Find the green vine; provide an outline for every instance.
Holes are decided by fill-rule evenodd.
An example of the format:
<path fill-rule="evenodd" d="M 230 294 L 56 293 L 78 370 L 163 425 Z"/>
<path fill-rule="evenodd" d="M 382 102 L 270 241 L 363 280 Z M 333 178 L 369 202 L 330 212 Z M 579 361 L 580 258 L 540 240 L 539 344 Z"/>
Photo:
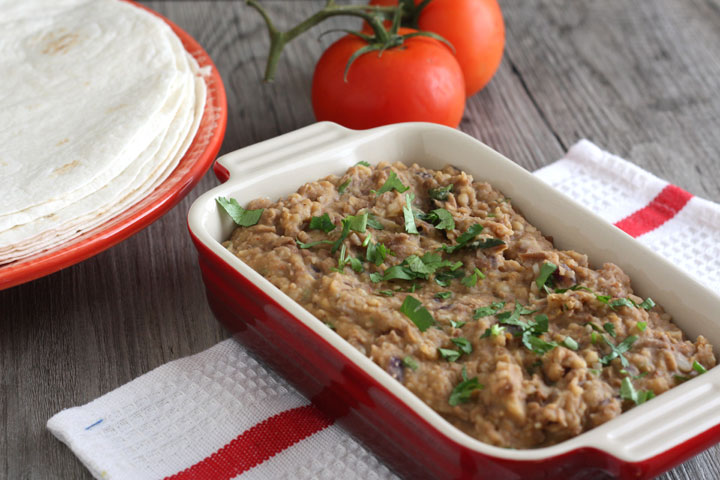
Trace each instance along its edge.
<path fill-rule="evenodd" d="M 246 4 L 258 11 L 265 22 L 270 39 L 270 48 L 264 76 L 265 82 L 272 82 L 276 73 L 279 60 L 286 45 L 300 35 L 328 18 L 338 16 L 349 16 L 363 19 L 372 29 L 373 35 L 343 29 L 334 31 L 340 31 L 358 36 L 369 44 L 359 49 L 350 57 L 345 70 L 345 81 L 349 69 L 353 62 L 361 55 L 374 51 L 382 52 L 387 49 L 402 45 L 406 39 L 418 36 L 425 36 L 437 39 L 452 47 L 445 39 L 431 32 L 414 32 L 403 35 L 398 34 L 399 27 L 405 25 L 416 26 L 419 13 L 431 0 L 425 0 L 416 6 L 413 0 L 400 0 L 398 6 L 346 5 L 337 5 L 334 0 L 328 0 L 323 8 L 293 27 L 286 31 L 282 31 L 277 28 L 267 12 L 261 5 L 258 0 L 246 0 Z M 388 30 L 382 22 L 392 19 L 392 25 Z"/>

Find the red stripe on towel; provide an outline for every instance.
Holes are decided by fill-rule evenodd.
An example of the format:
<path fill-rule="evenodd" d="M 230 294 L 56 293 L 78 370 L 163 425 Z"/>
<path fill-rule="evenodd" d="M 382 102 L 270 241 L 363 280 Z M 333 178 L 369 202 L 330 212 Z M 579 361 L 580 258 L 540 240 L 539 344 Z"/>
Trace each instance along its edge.
<path fill-rule="evenodd" d="M 189 468 L 169 477 L 164 480 L 228 480 L 262 463 L 300 441 L 330 426 L 334 422 L 312 406 L 308 405 L 282 412 L 267 419 L 250 428 L 209 456 Z"/>
<path fill-rule="evenodd" d="M 635 238 L 651 231 L 659 227 L 672 218 L 686 205 L 693 195 L 682 189 L 673 185 L 667 185 L 648 205 L 614 224 L 616 226 Z"/>

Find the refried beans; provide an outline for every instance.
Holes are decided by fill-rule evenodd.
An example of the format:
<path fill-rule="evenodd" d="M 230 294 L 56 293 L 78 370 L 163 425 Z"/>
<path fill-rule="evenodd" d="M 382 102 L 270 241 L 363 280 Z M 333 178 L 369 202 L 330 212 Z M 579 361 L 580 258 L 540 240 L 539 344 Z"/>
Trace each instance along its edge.
<path fill-rule="evenodd" d="M 576 436 L 715 366 L 712 346 L 701 335 L 692 343 L 658 304 L 634 295 L 628 276 L 614 263 L 592 268 L 585 254 L 555 249 L 553 243 L 513 208 L 512 201 L 487 183 L 475 181 L 471 176 L 450 166 L 438 171 L 412 165 L 381 163 L 375 167 L 360 163 L 340 177 L 333 175 L 302 186 L 297 192 L 276 202 L 257 198 L 239 212 L 256 218 L 237 228 L 224 246 L 370 358 L 460 430 L 488 444 L 519 449 L 548 446 Z"/>

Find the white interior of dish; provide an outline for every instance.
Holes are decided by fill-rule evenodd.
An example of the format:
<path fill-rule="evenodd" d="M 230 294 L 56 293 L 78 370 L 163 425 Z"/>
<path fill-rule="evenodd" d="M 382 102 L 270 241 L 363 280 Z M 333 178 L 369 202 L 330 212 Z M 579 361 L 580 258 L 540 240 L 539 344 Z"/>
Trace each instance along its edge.
<path fill-rule="evenodd" d="M 720 297 L 629 236 L 480 142 L 456 130 L 431 124 L 414 123 L 393 125 L 365 131 L 351 131 L 326 121 L 228 154 L 218 160 L 231 174 L 230 180 L 206 193 L 196 200 L 189 213 L 189 227 L 202 242 L 306 325 L 361 367 L 444 434 L 467 447 L 492 456 L 517 460 L 536 460 L 561 454 L 582 447 L 594 447 L 627 461 L 637 462 L 652 457 L 720 423 L 720 369 L 716 369 L 685 383 L 599 427 L 555 446 L 531 450 L 510 450 L 485 444 L 456 429 L 388 374 L 223 247 L 220 242 L 228 239 L 235 224 L 217 208 L 215 197 L 234 197 L 242 204 L 262 196 L 275 200 L 294 192 L 303 184 L 331 174 L 341 174 L 361 159 L 375 165 L 381 161 L 412 163 L 438 169 L 449 163 L 473 175 L 475 179 L 487 181 L 513 199 L 513 205 L 544 233 L 553 236 L 557 247 L 587 253 L 594 267 L 606 262 L 617 263 L 632 278 L 634 289 L 639 296 L 651 296 L 673 316 L 677 324 L 693 339 L 702 332 L 714 345 L 720 345 Z"/>

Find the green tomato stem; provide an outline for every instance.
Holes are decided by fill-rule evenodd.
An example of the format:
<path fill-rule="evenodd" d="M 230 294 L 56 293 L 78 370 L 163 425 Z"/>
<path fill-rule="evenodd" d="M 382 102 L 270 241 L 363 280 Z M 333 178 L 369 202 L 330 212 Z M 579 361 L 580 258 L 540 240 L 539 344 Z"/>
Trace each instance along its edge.
<path fill-rule="evenodd" d="M 336 16 L 349 16 L 361 18 L 371 26 L 375 35 L 375 41 L 380 44 L 388 44 L 393 37 L 385 28 L 379 14 L 393 14 L 396 18 L 403 7 L 386 7 L 363 5 L 336 5 L 333 0 L 328 0 L 324 8 L 290 29 L 284 32 L 277 29 L 268 13 L 257 0 L 246 0 L 246 4 L 259 12 L 265 22 L 270 39 L 270 48 L 264 78 L 265 82 L 272 82 L 274 78 L 281 55 L 285 45 L 300 35 L 328 18 Z"/>

